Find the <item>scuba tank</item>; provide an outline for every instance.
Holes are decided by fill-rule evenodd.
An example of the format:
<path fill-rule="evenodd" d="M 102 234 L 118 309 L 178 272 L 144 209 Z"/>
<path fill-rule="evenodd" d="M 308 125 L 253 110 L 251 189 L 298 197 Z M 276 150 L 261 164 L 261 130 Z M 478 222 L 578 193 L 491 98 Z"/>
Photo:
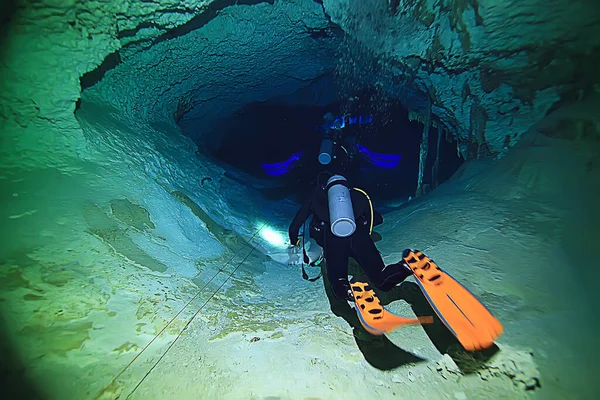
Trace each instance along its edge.
<path fill-rule="evenodd" d="M 325 165 L 329 164 L 330 163 L 332 159 L 333 149 L 334 144 L 333 140 L 329 138 L 326 138 L 322 140 L 319 153 L 318 160 L 320 164 Z"/>
<path fill-rule="evenodd" d="M 331 230 L 334 235 L 340 237 L 347 237 L 353 234 L 356 229 L 356 224 L 349 190 L 346 185 L 346 178 L 340 175 L 333 175 L 327 182 L 327 189 L 329 212 Z"/>

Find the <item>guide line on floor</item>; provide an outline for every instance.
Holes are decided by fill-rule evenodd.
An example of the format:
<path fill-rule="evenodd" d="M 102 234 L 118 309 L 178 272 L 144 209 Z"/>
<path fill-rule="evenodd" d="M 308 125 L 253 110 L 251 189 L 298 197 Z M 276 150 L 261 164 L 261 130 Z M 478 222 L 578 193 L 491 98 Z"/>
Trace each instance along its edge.
<path fill-rule="evenodd" d="M 207 287 L 219 274 L 223 272 L 225 267 L 231 263 L 243 250 L 245 246 L 242 246 L 239 251 L 234 254 L 204 285 L 162 329 L 159 333 L 154 336 L 148 344 L 144 346 L 140 352 L 134 356 L 134 357 L 96 397 L 98 400 L 122 375 L 152 344 L 181 314 Z M 126 399 L 129 399 L 137 389 L 166 355 L 195 318 L 209 302 L 223 287 L 257 247 L 257 243 L 255 243 L 246 255 L 227 276 L 225 280 L 220 285 L 198 309 L 189 320 L 163 354 L 159 358 L 127 396 Z M 249 240 L 248 244 L 252 242 L 267 224 L 265 223 L 255 232 Z"/>

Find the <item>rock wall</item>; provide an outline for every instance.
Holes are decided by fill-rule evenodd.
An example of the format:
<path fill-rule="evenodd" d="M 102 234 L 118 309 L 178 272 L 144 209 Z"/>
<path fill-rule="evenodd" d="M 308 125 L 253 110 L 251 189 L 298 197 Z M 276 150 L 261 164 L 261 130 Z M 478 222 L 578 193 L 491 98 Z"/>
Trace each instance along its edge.
<path fill-rule="evenodd" d="M 2 32 L 2 54 L 3 62 L 0 68 L 0 122 L 3 133 L 3 140 L 0 152 L 1 165 L 31 168 L 41 165 L 64 165 L 69 158 L 83 155 L 86 151 L 81 131 L 76 123 L 73 113 L 81 92 L 80 78 L 104 63 L 108 56 L 117 52 L 122 47 L 122 41 L 140 35 L 155 36 L 188 21 L 209 5 L 208 1 L 191 2 L 169 1 L 101 1 L 51 0 L 42 2 L 31 0 L 16 0 L 6 17 L 7 21 Z M 133 35 L 137 27 L 144 26 L 152 21 L 151 33 L 146 29 Z"/>
<path fill-rule="evenodd" d="M 319 5 L 311 1 L 277 2 L 271 4 L 263 1 L 253 5 L 239 5 L 221 9 L 218 14 L 206 16 L 202 14 L 183 26 L 194 25 L 184 29 L 181 27 L 153 40 L 128 41 L 120 52 L 122 62 L 104 76 L 103 80 L 85 92 L 85 99 L 109 102 L 133 117 L 145 120 L 180 121 L 185 116 L 183 124 L 188 126 L 187 133 L 196 138 L 223 118 L 227 118 L 244 105 L 290 94 L 308 85 L 316 78 L 326 73 L 332 62 L 330 55 L 335 38 L 328 30 L 328 21 Z"/>
<path fill-rule="evenodd" d="M 267 218 L 283 227 L 295 205 L 266 201 L 258 194 L 226 177 L 221 169 L 195 153 L 196 146 L 175 129 L 173 121 L 188 113 L 188 118 L 207 123 L 246 103 L 294 93 L 335 65 L 341 76 L 353 57 L 336 59 L 346 48 L 329 51 L 337 43 L 328 15 L 364 45 L 385 73 L 364 77 L 405 99 L 416 115 L 431 104 L 433 113 L 460 137 L 465 155 L 487 142 L 492 152 L 511 144 L 558 99 L 584 98 L 595 79 L 591 54 L 596 46 L 597 14 L 587 12 L 590 2 L 571 2 L 568 9 L 561 1 L 489 2 L 390 2 L 326 0 L 322 4 L 306 0 L 255 1 L 105 0 L 17 0 L 2 4 L 0 39 L 0 223 L 0 305 L 3 333 L 1 362 L 8 347 L 23 363 L 24 377 L 33 379 L 53 398 L 95 398 L 191 298 L 213 277 Z M 298 281 L 294 270 L 282 286 L 276 275 L 263 279 L 278 293 L 277 304 Z M 184 326 L 183 318 L 160 337 L 151 355 L 156 357 Z M 257 256 L 244 271 L 249 275 L 260 275 L 266 259 Z M 298 291 L 292 311 L 307 303 L 305 294 Z M 74 114 L 84 86 L 88 91 L 76 119 Z M 338 366 L 340 350 L 331 350 L 332 365 Z M 329 334 L 310 319 L 314 334 Z M 239 293 L 250 281 L 241 279 L 233 292 Z M 545 40 L 547 52 L 534 52 Z M 268 20 L 283 31 L 264 27 Z M 315 307 L 320 314 L 328 305 Z"/>
<path fill-rule="evenodd" d="M 598 82 L 594 69 L 600 44 L 600 11 L 596 1 L 535 0 L 498 2 L 489 0 L 352 1 L 338 0 L 281 2 L 253 0 L 220 2 L 159 0 L 151 1 L 47 1 L 17 0 L 13 9 L 8 8 L 2 40 L 3 65 L 0 69 L 0 120 L 5 132 L 1 158 L 12 165 L 60 163 L 62 155 L 78 156 L 85 153 L 79 129 L 72 116 L 82 86 L 91 87 L 106 76 L 106 81 L 89 92 L 91 98 L 106 100 L 140 119 L 169 120 L 187 115 L 208 125 L 211 118 L 224 117 L 241 104 L 291 94 L 328 70 L 356 62 L 331 49 L 338 48 L 335 23 L 373 53 L 380 68 L 375 77 L 362 77 L 403 99 L 416 116 L 429 107 L 441 122 L 460 139 L 460 151 L 466 158 L 503 151 L 518 141 L 522 134 L 552 107 L 585 98 Z"/>
<path fill-rule="evenodd" d="M 380 76 L 375 84 L 384 87 L 404 100 L 409 109 L 422 115 L 429 106 L 439 120 L 459 138 L 461 154 L 466 158 L 501 152 L 516 143 L 522 135 L 554 105 L 580 100 L 592 93 L 599 80 L 592 67 L 600 62 L 597 49 L 600 44 L 600 6 L 593 0 L 570 2 L 562 0 L 545 1 L 535 0 L 518 1 L 462 0 L 377 1 L 323 0 L 324 7 L 334 22 L 372 51 L 379 61 Z"/>
<path fill-rule="evenodd" d="M 18 1 L 3 17 L 0 74 L 0 241 L 0 324 L 4 330 L 0 358 L 1 370 L 28 370 L 24 380 L 32 379 L 44 393 L 43 397 L 93 398 L 129 362 L 130 356 L 148 342 L 203 284 L 220 269 L 237 247 L 245 244 L 244 236 L 255 231 L 258 218 L 250 218 L 247 213 L 282 218 L 282 212 L 261 213 L 256 193 L 224 177 L 223 170 L 194 153 L 197 147 L 168 122 L 162 124 L 125 113 L 134 109 L 112 107 L 109 98 L 100 106 L 82 101 L 76 118 L 74 113 L 84 85 L 97 80 L 112 64 L 124 61 L 116 52 L 134 38 L 156 42 L 169 29 L 185 24 L 202 11 L 216 12 L 224 6 L 209 11 L 206 2 L 89 1 L 60 1 Z M 87 372 L 95 376 L 93 386 L 81 383 Z M 93 354 L 111 354 L 111 361 Z M 30 381 L 15 385 L 32 388 Z M 258 261 L 251 266 L 257 270 L 263 267 Z M 20 361 L 21 365 L 9 364 L 11 359 Z"/>

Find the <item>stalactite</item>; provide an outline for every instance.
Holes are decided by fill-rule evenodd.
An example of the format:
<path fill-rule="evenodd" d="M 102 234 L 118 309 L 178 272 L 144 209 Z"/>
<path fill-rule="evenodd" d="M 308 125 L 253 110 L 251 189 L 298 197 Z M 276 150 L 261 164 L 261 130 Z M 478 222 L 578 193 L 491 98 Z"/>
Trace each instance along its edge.
<path fill-rule="evenodd" d="M 480 158 L 488 156 L 491 154 L 488 144 L 485 137 L 485 133 L 487 121 L 488 118 L 484 108 L 480 106 L 476 100 L 471 108 L 470 119 L 469 148 L 469 159 Z"/>
<path fill-rule="evenodd" d="M 446 143 L 450 143 L 454 142 L 454 138 L 453 134 L 450 129 L 450 128 L 444 125 L 443 124 L 444 130 Z"/>
<path fill-rule="evenodd" d="M 443 123 L 438 123 L 437 136 L 437 144 L 436 151 L 435 160 L 434 164 L 432 168 L 432 190 L 438 186 L 439 164 L 440 153 L 441 141 L 442 136 L 445 135 Z"/>
<path fill-rule="evenodd" d="M 420 146 L 419 169 L 418 173 L 417 188 L 416 192 L 415 197 L 418 197 L 423 194 L 423 179 L 424 171 L 427 159 L 428 151 L 428 144 L 429 132 L 431 124 L 431 103 L 429 102 L 428 104 L 424 121 L 424 125 L 421 144 Z"/>

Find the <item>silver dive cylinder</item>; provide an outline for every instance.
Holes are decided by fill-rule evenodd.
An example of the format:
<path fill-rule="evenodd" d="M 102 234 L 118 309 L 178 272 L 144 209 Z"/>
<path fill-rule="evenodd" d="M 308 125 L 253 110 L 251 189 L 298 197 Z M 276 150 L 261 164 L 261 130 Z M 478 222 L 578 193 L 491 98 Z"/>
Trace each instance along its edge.
<path fill-rule="evenodd" d="M 347 179 L 340 175 L 334 175 L 327 181 L 327 186 L 330 186 L 328 190 L 328 200 L 330 223 L 332 233 L 336 236 L 341 237 L 347 237 L 353 234 L 356 229 L 356 223 L 349 189 L 344 184 Z M 330 184 L 339 180 L 339 183 Z"/>
<path fill-rule="evenodd" d="M 333 140 L 328 138 L 326 138 L 322 140 L 319 153 L 318 158 L 319 163 L 323 165 L 327 165 L 331 162 L 332 158 L 333 150 Z"/>

